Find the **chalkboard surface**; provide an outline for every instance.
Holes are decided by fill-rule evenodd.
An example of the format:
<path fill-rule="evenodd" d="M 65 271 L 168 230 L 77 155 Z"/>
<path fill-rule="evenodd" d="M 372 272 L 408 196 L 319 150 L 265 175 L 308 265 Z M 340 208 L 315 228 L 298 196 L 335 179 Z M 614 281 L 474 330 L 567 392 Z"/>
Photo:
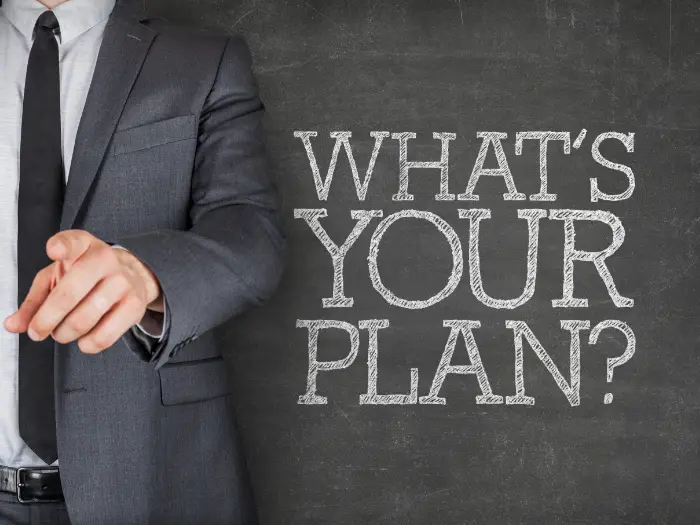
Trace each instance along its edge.
<path fill-rule="evenodd" d="M 282 196 L 284 218 L 291 245 L 286 275 L 276 296 L 264 307 L 228 323 L 221 331 L 230 343 L 234 398 L 262 524 L 695 524 L 700 522 L 700 245 L 700 6 L 696 0 L 488 0 L 286 0 L 148 1 L 149 12 L 183 23 L 245 36 L 251 48 L 267 113 L 269 160 Z M 363 219 L 367 222 L 342 258 L 342 289 L 334 289 L 334 263 L 320 231 L 340 247 Z M 527 295 L 527 256 L 537 255 L 534 286 Z M 319 367 L 309 388 L 310 357 L 316 350 Z M 348 140 L 358 170 L 357 185 L 343 140 Z M 327 178 L 334 147 L 339 147 L 332 182 Z M 401 190 L 402 147 L 407 186 Z"/>

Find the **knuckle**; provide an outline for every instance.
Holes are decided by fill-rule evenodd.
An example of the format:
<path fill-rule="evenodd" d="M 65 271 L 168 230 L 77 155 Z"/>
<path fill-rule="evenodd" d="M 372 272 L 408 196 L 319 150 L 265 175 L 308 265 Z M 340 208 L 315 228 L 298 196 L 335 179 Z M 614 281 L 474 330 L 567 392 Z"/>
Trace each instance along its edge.
<path fill-rule="evenodd" d="M 82 334 L 91 328 L 91 324 L 89 319 L 83 315 L 75 315 L 71 316 L 64 321 L 65 328 L 73 334 Z"/>
<path fill-rule="evenodd" d="M 108 309 L 110 305 L 108 300 L 106 296 L 102 293 L 95 293 L 91 301 L 94 308 L 99 312 L 104 312 Z"/>
<path fill-rule="evenodd" d="M 104 331 L 99 331 L 92 336 L 92 345 L 99 351 L 104 350 L 109 347 L 112 343 L 112 335 Z"/>
<path fill-rule="evenodd" d="M 146 309 L 144 303 L 141 298 L 134 294 L 131 294 L 124 299 L 124 303 L 125 307 L 132 311 L 139 311 L 142 309 Z"/>
<path fill-rule="evenodd" d="M 41 313 L 36 314 L 29 326 L 33 331 L 41 335 L 44 335 L 51 330 L 51 324 L 49 320 Z"/>
<path fill-rule="evenodd" d="M 78 292 L 75 288 L 71 287 L 63 287 L 56 290 L 56 299 L 61 303 L 75 303 L 79 298 Z"/>
<path fill-rule="evenodd" d="M 57 342 L 62 344 L 66 344 L 70 342 L 74 339 L 75 332 L 72 332 L 70 328 L 62 328 L 57 330 L 53 333 L 53 337 Z"/>
<path fill-rule="evenodd" d="M 81 352 L 88 354 L 94 354 L 100 351 L 96 347 L 92 340 L 88 338 L 81 338 L 78 342 L 78 346 Z"/>
<path fill-rule="evenodd" d="M 122 291 L 130 288 L 130 280 L 126 274 L 122 272 L 117 272 L 112 278 L 115 287 Z"/>

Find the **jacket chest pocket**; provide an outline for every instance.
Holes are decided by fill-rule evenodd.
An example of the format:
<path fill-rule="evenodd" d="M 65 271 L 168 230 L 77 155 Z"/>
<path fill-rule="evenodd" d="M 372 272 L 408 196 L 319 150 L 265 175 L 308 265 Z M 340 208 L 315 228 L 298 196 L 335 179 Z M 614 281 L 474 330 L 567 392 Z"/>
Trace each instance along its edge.
<path fill-rule="evenodd" d="M 192 114 L 167 119 L 145 124 L 115 132 L 112 141 L 112 155 L 117 155 L 144 150 L 163 145 L 186 140 L 191 140 L 197 138 L 198 124 L 196 115 Z"/>
<path fill-rule="evenodd" d="M 160 381 L 162 404 L 166 406 L 197 402 L 224 396 L 231 393 L 225 361 L 221 356 L 210 358 L 194 361 L 167 363 L 158 369 Z"/>

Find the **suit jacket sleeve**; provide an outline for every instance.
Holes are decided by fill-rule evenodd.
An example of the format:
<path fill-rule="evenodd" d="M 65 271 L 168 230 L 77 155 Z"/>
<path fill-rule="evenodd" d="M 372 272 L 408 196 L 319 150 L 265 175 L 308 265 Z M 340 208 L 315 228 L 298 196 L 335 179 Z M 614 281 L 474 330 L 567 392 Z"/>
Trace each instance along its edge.
<path fill-rule="evenodd" d="M 126 344 L 139 358 L 153 363 L 157 370 L 172 357 L 173 349 L 269 297 L 277 285 L 282 271 L 286 241 L 280 224 L 276 189 L 267 168 L 262 121 L 264 108 L 252 70 L 252 60 L 248 46 L 241 37 L 232 37 L 227 40 L 212 87 L 201 111 L 198 142 L 193 167 L 190 216 L 191 227 L 187 230 L 163 229 L 119 238 L 114 241 L 134 253 L 152 270 L 160 282 L 169 314 L 169 329 L 162 341 L 135 337 L 131 329 L 124 334 Z"/>
<path fill-rule="evenodd" d="M 169 317 L 167 309 L 167 304 L 165 304 L 163 313 L 156 312 L 149 310 L 146 311 L 142 320 L 131 328 L 139 340 L 143 341 L 143 338 L 153 338 L 161 341 L 167 332 Z M 108 242 L 113 248 L 120 249 L 127 251 L 123 246 Z M 149 345 L 149 353 L 152 349 L 152 345 Z M 161 328 L 156 330 L 156 326 Z"/>

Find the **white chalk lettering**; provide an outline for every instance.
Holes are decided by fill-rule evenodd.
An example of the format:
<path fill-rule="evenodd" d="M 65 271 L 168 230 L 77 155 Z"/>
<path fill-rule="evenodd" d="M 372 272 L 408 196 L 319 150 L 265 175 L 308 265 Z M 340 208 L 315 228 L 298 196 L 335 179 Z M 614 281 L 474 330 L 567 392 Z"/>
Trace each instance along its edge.
<path fill-rule="evenodd" d="M 529 240 L 528 244 L 526 280 L 524 291 L 517 299 L 496 299 L 488 296 L 484 290 L 481 274 L 481 267 L 479 249 L 479 225 L 480 221 L 491 217 L 490 210 L 486 209 L 460 209 L 457 214 L 461 218 L 470 218 L 469 255 L 469 265 L 470 283 L 473 294 L 481 302 L 487 306 L 500 309 L 513 309 L 529 301 L 535 292 L 539 230 L 539 220 L 546 216 L 546 210 L 532 209 L 518 210 L 518 217 L 526 219 L 528 223 Z"/>
<path fill-rule="evenodd" d="M 411 210 L 403 210 L 388 216 L 380 222 L 371 239 L 368 259 L 370 279 L 374 287 L 389 304 L 409 309 L 422 309 L 437 303 L 450 295 L 460 282 L 463 271 L 463 259 L 461 243 L 455 231 L 448 223 L 438 216 L 427 211 Z M 451 249 L 453 258 L 453 267 L 447 283 L 440 292 L 425 300 L 410 300 L 398 297 L 384 285 L 379 274 L 378 261 L 379 246 L 383 236 L 391 225 L 397 221 L 405 218 L 412 218 L 425 220 L 431 223 L 445 236 Z"/>
<path fill-rule="evenodd" d="M 443 320 L 443 326 L 451 329 L 446 345 L 436 372 L 428 395 L 420 397 L 420 404 L 446 404 L 446 399 L 438 396 L 447 375 L 451 373 L 456 374 L 474 374 L 477 379 L 482 395 L 476 396 L 476 404 L 503 404 L 503 397 L 493 394 L 492 390 L 475 341 L 472 330 L 481 326 L 479 321 L 459 320 Z M 452 365 L 451 361 L 455 350 L 459 334 L 463 336 L 471 363 L 471 365 Z"/>
<path fill-rule="evenodd" d="M 359 404 L 380 405 L 399 405 L 416 404 L 418 401 L 418 368 L 411 368 L 410 375 L 410 394 L 377 394 L 378 367 L 378 330 L 389 326 L 389 321 L 385 319 L 382 320 L 374 319 L 372 320 L 360 320 L 359 325 L 360 329 L 367 329 L 369 333 L 368 362 L 368 384 L 367 393 L 360 396 Z"/>
<path fill-rule="evenodd" d="M 634 152 L 634 133 L 625 134 L 614 132 L 607 132 L 599 135 L 592 144 L 592 156 L 595 161 L 603 166 L 612 170 L 620 171 L 626 175 L 628 180 L 628 187 L 624 192 L 612 195 L 602 192 L 598 187 L 597 178 L 590 178 L 591 198 L 591 202 L 597 202 L 598 200 L 617 201 L 625 200 L 631 196 L 635 187 L 635 178 L 632 169 L 628 166 L 613 162 L 603 157 L 599 150 L 600 145 L 602 141 L 611 138 L 617 139 L 622 142 L 628 152 Z"/>
<path fill-rule="evenodd" d="M 535 201 L 555 201 L 558 195 L 548 193 L 547 157 L 548 147 L 548 141 L 553 140 L 564 141 L 563 148 L 565 154 L 570 154 L 570 136 L 569 132 L 540 131 L 528 131 L 526 132 L 519 132 L 516 134 L 515 155 L 522 155 L 523 140 L 539 140 L 539 160 L 540 182 L 540 192 L 530 196 L 530 200 Z"/>
<path fill-rule="evenodd" d="M 439 161 L 407 161 L 407 146 L 408 140 L 416 138 L 416 133 L 405 132 L 403 133 L 393 133 L 390 137 L 399 141 L 399 191 L 391 197 L 393 201 L 412 201 L 415 197 L 408 192 L 408 183 L 409 181 L 408 170 L 414 168 L 427 168 L 440 170 L 440 192 L 435 195 L 435 200 L 444 201 L 454 200 L 454 194 L 449 194 L 449 142 L 457 137 L 455 133 L 443 133 L 433 132 L 433 138 L 441 140 L 441 155 Z"/>
<path fill-rule="evenodd" d="M 478 201 L 479 197 L 473 193 L 476 186 L 481 176 L 503 176 L 508 192 L 503 195 L 504 200 L 525 200 L 525 195 L 517 191 L 500 139 L 508 138 L 506 133 L 492 132 L 478 132 L 476 136 L 483 139 L 477 158 L 465 191 L 457 197 L 460 200 Z M 498 164 L 498 168 L 487 169 L 483 167 L 490 144 L 493 145 L 494 151 Z"/>
<path fill-rule="evenodd" d="M 308 329 L 308 355 L 309 361 L 306 393 L 298 398 L 298 404 L 327 404 L 327 397 L 317 395 L 317 378 L 318 372 L 344 369 L 350 366 L 356 358 L 359 347 L 359 331 L 355 326 L 346 322 L 334 320 L 305 320 L 297 319 L 296 327 L 303 327 Z M 350 351 L 345 358 L 333 361 L 317 361 L 319 330 L 332 328 L 344 330 L 348 333 L 350 340 Z"/>
<path fill-rule="evenodd" d="M 570 383 L 566 382 L 559 370 L 529 327 L 525 322 L 508 320 L 505 324 L 509 328 L 513 330 L 515 349 L 515 378 L 516 396 L 507 396 L 506 401 L 507 405 L 519 404 L 524 405 L 535 405 L 535 399 L 525 394 L 523 363 L 523 338 L 525 338 L 537 356 L 554 379 L 557 385 L 565 395 L 571 406 L 578 406 L 580 402 L 580 338 L 579 331 L 590 327 L 590 321 L 566 320 L 561 320 L 561 327 L 570 331 Z"/>
<path fill-rule="evenodd" d="M 343 147 L 346 153 L 352 173 L 358 199 L 364 202 L 378 154 L 384 139 L 390 136 L 389 132 L 381 131 L 372 131 L 369 135 L 376 140 L 364 179 L 360 180 L 357 166 L 349 139 L 353 134 L 349 131 L 335 131 L 330 133 L 330 137 L 336 140 L 325 179 L 321 177 L 320 172 L 310 139 L 317 136 L 317 131 L 294 131 L 294 137 L 301 139 L 306 151 L 317 193 L 318 199 L 323 201 L 327 200 L 335 171 L 341 146 Z"/>
<path fill-rule="evenodd" d="M 617 289 L 612 276 L 604 261 L 618 250 L 624 241 L 625 231 L 621 222 L 616 216 L 609 212 L 601 210 L 563 210 L 550 210 L 550 219 L 563 220 L 565 227 L 563 295 L 562 299 L 556 299 L 552 301 L 553 307 L 563 307 L 567 308 L 588 306 L 588 300 L 583 298 L 573 298 L 573 292 L 574 284 L 573 279 L 574 261 L 585 261 L 593 263 L 605 285 L 614 304 L 618 307 L 631 307 L 635 304 L 632 299 L 621 296 Z M 601 221 L 611 227 L 613 235 L 612 243 L 605 249 L 597 252 L 582 251 L 575 248 L 575 224 L 577 220 Z"/>
<path fill-rule="evenodd" d="M 294 209 L 294 217 L 305 220 L 311 229 L 331 256 L 334 271 L 333 282 L 333 296 L 329 298 L 322 298 L 322 304 L 324 308 L 335 307 L 352 307 L 354 300 L 344 296 L 343 265 L 346 255 L 359 236 L 364 230 L 372 219 L 376 217 L 382 217 L 382 210 L 351 210 L 351 217 L 358 221 L 344 243 L 340 247 L 332 241 L 318 220 L 327 216 L 327 209 Z"/>

